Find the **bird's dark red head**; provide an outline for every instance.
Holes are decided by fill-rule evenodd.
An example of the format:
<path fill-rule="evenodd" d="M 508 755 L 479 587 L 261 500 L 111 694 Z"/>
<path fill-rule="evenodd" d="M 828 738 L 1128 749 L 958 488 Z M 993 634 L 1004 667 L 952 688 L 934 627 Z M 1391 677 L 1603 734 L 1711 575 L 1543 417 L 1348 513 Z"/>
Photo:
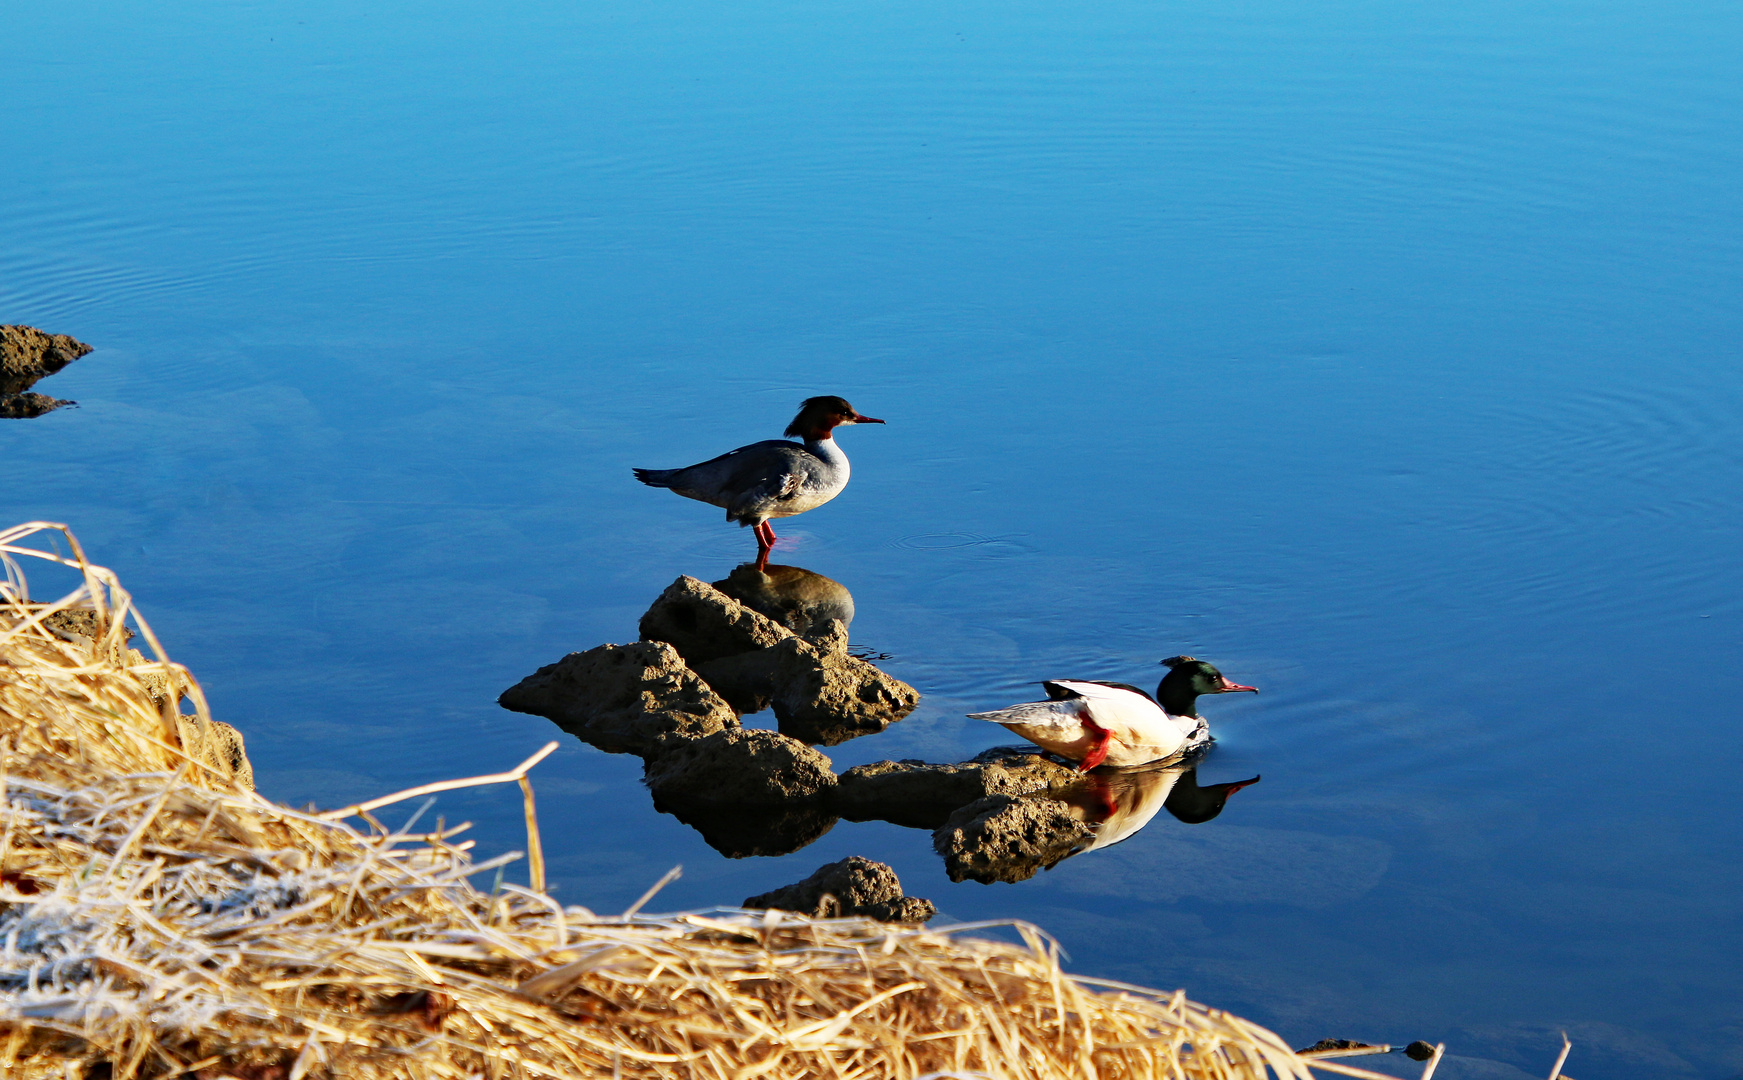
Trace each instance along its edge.
<path fill-rule="evenodd" d="M 828 439 L 834 427 L 854 424 L 869 423 L 884 424 L 883 420 L 859 414 L 844 398 L 836 396 L 819 396 L 806 399 L 802 404 L 799 412 L 783 434 L 789 437 L 797 437 L 807 439 Z"/>

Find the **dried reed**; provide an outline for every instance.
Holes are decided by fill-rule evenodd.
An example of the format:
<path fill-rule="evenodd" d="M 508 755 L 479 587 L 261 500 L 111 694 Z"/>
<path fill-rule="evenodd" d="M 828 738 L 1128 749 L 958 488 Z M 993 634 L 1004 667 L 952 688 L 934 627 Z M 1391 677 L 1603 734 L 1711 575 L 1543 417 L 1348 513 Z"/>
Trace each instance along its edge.
<path fill-rule="evenodd" d="M 8 1077 L 174 1077 L 300 1080 L 304 1077 L 505 1077 L 916 1078 L 930 1076 L 1169 1078 L 1310 1080 L 1309 1066 L 1356 1077 L 1380 1075 L 1298 1057 L 1270 1031 L 1185 998 L 1062 973 L 1056 944 L 1026 923 L 980 924 L 939 929 L 733 910 L 666 916 L 603 916 L 500 881 L 487 893 L 468 880 L 519 857 L 515 852 L 475 864 L 453 829 L 386 828 L 371 811 L 456 781 L 322 814 L 295 812 L 236 786 L 183 751 L 157 685 L 179 685 L 205 719 L 198 682 L 168 659 L 112 573 L 88 563 L 66 528 L 36 522 L 0 534 L 0 817 L 0 1073 Z M 18 556 L 46 558 L 79 572 L 84 585 L 54 604 L 32 605 Z M 95 610 L 99 632 L 80 642 L 57 636 L 43 620 L 73 606 Z M 129 615 L 157 657 L 147 662 L 124 648 L 119 626 Z M 526 765 L 474 781 L 520 782 L 536 844 Z M 21 544 L 48 529 L 65 535 L 67 557 Z M 998 925 L 1015 929 L 1021 946 L 971 936 Z"/>

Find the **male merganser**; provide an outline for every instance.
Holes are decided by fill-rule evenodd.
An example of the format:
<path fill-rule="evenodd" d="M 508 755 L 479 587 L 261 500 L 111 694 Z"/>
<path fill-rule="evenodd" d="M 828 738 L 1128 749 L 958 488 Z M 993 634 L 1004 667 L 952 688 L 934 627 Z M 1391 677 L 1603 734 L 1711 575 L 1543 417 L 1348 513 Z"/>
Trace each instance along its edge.
<path fill-rule="evenodd" d="M 820 506 L 842 492 L 850 477 L 849 460 L 831 436 L 834 427 L 885 421 L 860 414 L 844 399 L 833 395 L 807 398 L 784 435 L 804 438 L 803 444 L 784 440 L 767 440 L 743 446 L 711 460 L 680 469 L 634 469 L 635 478 L 650 486 L 668 488 L 683 496 L 726 508 L 726 519 L 753 528 L 758 540 L 759 563 L 766 563 L 767 554 L 777 539 L 769 523 L 770 518 L 794 516 Z"/>
<path fill-rule="evenodd" d="M 1155 698 L 1130 684 L 1071 680 L 1050 680 L 1041 683 L 1050 700 L 1025 703 L 990 712 L 969 714 L 970 718 L 996 722 L 1040 747 L 1076 763 L 1085 772 L 1099 765 L 1132 766 L 1165 759 L 1209 741 L 1208 726 L 1196 711 L 1196 699 L 1203 694 L 1258 691 L 1255 687 L 1232 683 L 1210 664 L 1184 655 L 1161 661 L 1171 669 L 1158 686 Z"/>

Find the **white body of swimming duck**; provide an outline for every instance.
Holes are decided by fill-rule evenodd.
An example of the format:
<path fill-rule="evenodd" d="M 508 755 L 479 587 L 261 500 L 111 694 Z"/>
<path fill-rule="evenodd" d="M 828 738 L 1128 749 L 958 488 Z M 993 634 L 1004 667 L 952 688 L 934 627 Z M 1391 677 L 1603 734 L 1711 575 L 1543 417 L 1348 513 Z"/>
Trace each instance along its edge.
<path fill-rule="evenodd" d="M 634 469 L 635 478 L 650 486 L 668 488 L 685 497 L 725 508 L 727 520 L 755 530 L 761 563 L 776 540 L 769 519 L 798 515 L 830 501 L 846 487 L 851 473 L 848 459 L 831 435 L 838 426 L 885 421 L 859 414 L 845 399 L 833 396 L 808 398 L 784 434 L 803 438 L 803 443 L 772 439 L 744 446 L 710 460 L 680 469 Z"/>
<path fill-rule="evenodd" d="M 1133 766 L 1163 760 L 1210 741 L 1207 724 L 1196 712 L 1196 699 L 1205 693 L 1257 692 L 1257 688 L 1232 683 L 1210 664 L 1183 656 L 1161 661 L 1171 669 L 1158 686 L 1156 698 L 1129 684 L 1073 680 L 1051 680 L 1041 683 L 1050 700 L 1025 703 L 968 717 L 998 723 L 1042 748 L 1076 763 L 1083 772 L 1100 765 Z"/>

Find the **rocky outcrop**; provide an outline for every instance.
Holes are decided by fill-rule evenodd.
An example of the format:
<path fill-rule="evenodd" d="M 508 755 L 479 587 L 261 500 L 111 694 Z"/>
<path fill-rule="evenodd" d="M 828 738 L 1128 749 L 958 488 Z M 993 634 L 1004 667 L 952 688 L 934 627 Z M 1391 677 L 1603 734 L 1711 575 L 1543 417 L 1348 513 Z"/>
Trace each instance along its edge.
<path fill-rule="evenodd" d="M 916 760 L 882 761 L 854 767 L 841 774 L 838 786 L 830 794 L 831 808 L 850 821 L 881 820 L 909 827 L 937 829 L 959 808 L 991 795 L 1019 795 L 1062 790 L 1079 780 L 1080 774 L 1073 768 L 1036 753 L 995 751 L 974 760 L 955 764 L 933 764 Z"/>
<path fill-rule="evenodd" d="M 799 567 L 770 564 L 759 570 L 754 564 L 746 563 L 734 569 L 727 578 L 713 583 L 715 589 L 766 616 L 799 636 L 811 636 L 823 630 L 833 620 L 850 627 L 855 614 L 853 598 L 845 586 L 823 575 Z"/>
<path fill-rule="evenodd" d="M 866 662 L 847 654 L 847 629 L 834 620 L 813 640 L 791 636 L 770 647 L 701 663 L 697 672 L 740 712 L 757 712 L 766 704 L 772 706 L 781 733 L 811 744 L 836 745 L 852 738 L 880 732 L 913 711 L 920 699 L 917 690 Z"/>
<path fill-rule="evenodd" d="M 818 799 L 838 782 L 828 757 L 790 737 L 768 730 L 733 728 L 701 738 L 672 742 L 647 762 L 643 775 L 658 804 L 683 804 L 689 806 L 772 807 Z"/>
<path fill-rule="evenodd" d="M 642 640 L 668 642 L 692 668 L 720 658 L 766 648 L 792 636 L 790 630 L 693 577 L 681 576 L 663 592 L 641 619 L 639 628 Z"/>
<path fill-rule="evenodd" d="M 951 881 L 1014 882 L 1028 879 L 1041 869 L 1050 868 L 1093 838 L 1093 828 L 1074 817 L 1069 806 L 1053 799 L 992 795 L 960 808 L 934 834 L 934 850 L 943 857 Z"/>
<path fill-rule="evenodd" d="M 904 896 L 897 874 L 887 865 L 857 855 L 824 865 L 803 881 L 748 898 L 741 905 L 746 908 L 787 910 L 819 918 L 863 916 L 886 922 L 917 923 L 928 921 L 936 914 L 936 907 L 928 900 Z"/>
<path fill-rule="evenodd" d="M 52 335 L 28 326 L 0 324 L 0 418 L 26 418 L 38 416 L 74 402 L 36 393 L 26 393 L 38 380 L 58 372 L 68 364 L 92 351 L 92 347 L 66 335 Z"/>
<path fill-rule="evenodd" d="M 500 695 L 499 702 L 505 708 L 547 717 L 569 732 L 601 750 L 650 756 L 672 745 L 738 728 L 737 715 L 690 669 L 673 646 L 657 640 L 624 645 L 602 645 L 543 667 Z"/>
<path fill-rule="evenodd" d="M 31 327 L 19 325 L 0 325 L 0 394 L 18 394 L 27 390 L 40 379 L 59 371 L 75 360 L 91 352 L 93 348 L 67 335 L 49 334 Z"/>

